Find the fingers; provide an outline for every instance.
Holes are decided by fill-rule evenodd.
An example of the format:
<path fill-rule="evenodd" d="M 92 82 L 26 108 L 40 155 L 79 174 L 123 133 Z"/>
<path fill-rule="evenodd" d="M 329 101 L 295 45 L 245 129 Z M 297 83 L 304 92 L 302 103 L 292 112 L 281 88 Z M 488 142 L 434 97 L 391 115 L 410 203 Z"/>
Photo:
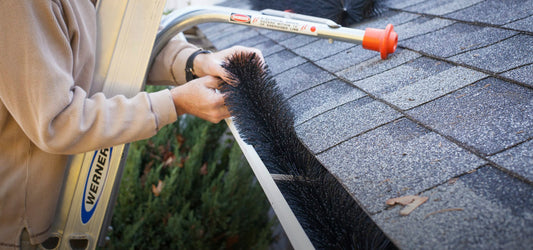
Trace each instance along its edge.
<path fill-rule="evenodd" d="M 224 103 L 224 95 L 214 90 L 220 88 L 223 81 L 230 83 L 230 77 L 222 66 L 222 62 L 228 59 L 229 57 L 238 53 L 255 53 L 261 62 L 265 62 L 262 53 L 259 49 L 240 46 L 233 47 L 211 54 L 201 54 L 196 57 L 194 65 L 195 71 L 200 78 L 191 81 L 183 85 L 171 90 L 173 94 L 174 104 L 179 115 L 187 113 L 201 118 L 214 123 L 219 123 L 222 119 L 230 117 L 230 113 Z"/>
<path fill-rule="evenodd" d="M 196 79 L 171 90 L 174 102 L 178 115 L 185 114 L 190 114 L 211 122 L 216 123 L 220 122 L 223 118 L 228 118 L 230 114 L 224 103 L 224 95 L 215 91 L 221 81 L 219 78 L 209 76 Z"/>
<path fill-rule="evenodd" d="M 238 46 L 234 46 L 230 48 L 222 51 L 221 52 L 224 56 L 223 61 L 228 60 L 228 58 L 232 56 L 233 55 L 243 53 L 254 53 L 258 58 L 261 62 L 264 62 L 264 58 L 262 53 L 259 49 L 250 47 Z"/>
<path fill-rule="evenodd" d="M 230 113 L 226 106 L 224 105 L 223 105 L 219 107 L 219 110 L 211 116 L 211 120 L 207 120 L 213 123 L 217 123 L 226 118 L 228 118 L 230 117 Z"/>
<path fill-rule="evenodd" d="M 230 113 L 224 103 L 224 99 L 223 94 L 218 93 L 214 93 L 211 99 L 206 104 L 203 108 L 202 112 L 195 113 L 195 115 L 205 120 L 209 121 L 213 123 L 217 123 L 226 118 L 230 117 Z"/>
<path fill-rule="evenodd" d="M 214 105 L 212 109 L 206 110 L 204 112 L 194 113 L 193 111 L 192 115 L 194 115 L 200 118 L 213 123 L 217 123 L 226 118 L 230 117 L 230 114 L 226 106 L 222 105 Z"/>
<path fill-rule="evenodd" d="M 205 86 L 205 87 L 213 89 L 219 89 L 221 85 L 223 82 L 223 80 L 217 77 L 211 76 L 205 76 L 203 77 L 198 79 L 195 81 L 199 82 Z"/>
<path fill-rule="evenodd" d="M 222 63 L 234 54 L 246 52 L 247 53 L 255 53 L 259 58 L 262 63 L 264 60 L 262 53 L 259 49 L 249 47 L 239 46 L 233 46 L 233 47 L 210 54 L 202 54 L 197 56 L 195 60 L 195 71 L 198 76 L 204 76 L 209 75 L 219 77 L 225 80 L 228 80 L 227 72 L 222 68 Z"/>
<path fill-rule="evenodd" d="M 208 76 L 198 80 L 201 84 L 202 82 L 206 88 L 210 88 L 211 92 L 210 99 L 207 104 L 209 109 L 205 116 L 199 117 L 213 123 L 217 123 L 226 118 L 230 117 L 230 113 L 225 105 L 224 99 L 224 95 L 218 91 L 214 91 L 214 89 L 219 89 L 222 83 L 222 79 L 210 76 Z"/>

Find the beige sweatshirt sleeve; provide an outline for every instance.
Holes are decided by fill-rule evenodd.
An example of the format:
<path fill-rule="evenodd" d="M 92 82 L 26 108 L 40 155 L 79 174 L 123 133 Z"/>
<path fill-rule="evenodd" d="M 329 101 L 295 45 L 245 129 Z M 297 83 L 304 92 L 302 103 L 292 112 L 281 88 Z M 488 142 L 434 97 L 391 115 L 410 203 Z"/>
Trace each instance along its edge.
<path fill-rule="evenodd" d="M 67 10 L 53 1 L 13 1 L 5 0 L 0 11 L 0 29 L 2 34 L 0 40 L 0 99 L 10 114 L 31 141 L 44 151 L 57 154 L 73 154 L 151 137 L 163 126 L 177 120 L 176 113 L 170 92 L 166 90 L 150 94 L 142 92 L 131 98 L 118 95 L 113 97 L 98 93 L 92 96 L 86 95 L 92 80 L 92 72 L 87 73 L 87 69 L 94 70 L 94 43 L 94 35 L 95 23 L 79 23 L 92 18 L 93 13 L 79 12 L 78 15 L 87 15 L 85 19 L 73 16 L 64 16 L 65 13 L 75 13 L 80 10 Z M 164 75 L 155 74 L 156 79 L 164 79 Z M 185 56 L 186 49 L 177 56 Z M 163 62 L 157 64 L 163 67 L 167 65 Z M 173 56 L 164 54 L 163 58 Z"/>
<path fill-rule="evenodd" d="M 148 83 L 155 85 L 180 85 L 186 83 L 185 72 L 185 68 L 186 62 L 189 56 L 199 48 L 178 38 L 172 38 L 158 55 L 155 59 L 148 76 Z"/>

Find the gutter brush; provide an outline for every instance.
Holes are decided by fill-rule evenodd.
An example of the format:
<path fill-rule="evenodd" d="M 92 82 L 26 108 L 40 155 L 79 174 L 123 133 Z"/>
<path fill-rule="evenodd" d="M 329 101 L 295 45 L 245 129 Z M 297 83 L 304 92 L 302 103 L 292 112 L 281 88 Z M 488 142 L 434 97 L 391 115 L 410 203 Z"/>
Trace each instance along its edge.
<path fill-rule="evenodd" d="M 243 53 L 232 56 L 224 66 L 231 76 L 229 84 L 224 84 L 220 90 L 226 95 L 225 100 L 237 129 L 244 142 L 252 146 L 270 173 L 286 176 L 276 183 L 314 247 L 318 249 L 394 249 L 395 247 L 337 180 L 328 172 L 298 138 L 294 128 L 294 116 L 289 106 L 283 100 L 283 96 L 270 74 L 267 66 L 254 53 Z"/>

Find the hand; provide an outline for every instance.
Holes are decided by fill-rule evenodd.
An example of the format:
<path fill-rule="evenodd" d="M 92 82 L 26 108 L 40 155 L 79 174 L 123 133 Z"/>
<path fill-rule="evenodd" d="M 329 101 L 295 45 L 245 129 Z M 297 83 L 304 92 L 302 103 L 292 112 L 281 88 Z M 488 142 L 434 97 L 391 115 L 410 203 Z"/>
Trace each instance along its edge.
<path fill-rule="evenodd" d="M 213 53 L 209 54 L 200 54 L 195 58 L 193 63 L 194 67 L 194 71 L 196 75 L 200 77 L 208 75 L 222 78 L 226 82 L 228 82 L 228 76 L 226 76 L 226 71 L 222 67 L 222 63 L 231 56 L 237 53 L 248 52 L 255 53 L 263 62 L 264 60 L 263 56 L 260 50 L 254 48 L 239 46 L 235 46 L 230 48 Z"/>
<path fill-rule="evenodd" d="M 209 76 L 205 76 L 191 81 L 183 85 L 171 89 L 171 92 L 178 115 L 186 114 L 190 114 L 211 122 L 216 123 L 220 122 L 221 120 L 230 116 L 229 112 L 224 104 L 224 95 L 216 91 L 216 90 L 222 82 L 220 78 Z"/>

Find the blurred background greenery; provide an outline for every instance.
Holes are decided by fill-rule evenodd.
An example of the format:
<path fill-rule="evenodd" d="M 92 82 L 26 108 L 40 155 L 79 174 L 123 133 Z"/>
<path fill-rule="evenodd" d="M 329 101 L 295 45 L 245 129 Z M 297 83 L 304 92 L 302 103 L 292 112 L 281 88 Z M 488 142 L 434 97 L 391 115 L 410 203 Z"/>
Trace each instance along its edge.
<path fill-rule="evenodd" d="M 131 144 L 112 221 L 113 229 L 109 235 L 110 240 L 106 248 L 117 249 L 267 249 L 273 241 L 273 228 L 277 223 L 276 219 L 269 215 L 270 205 L 238 146 L 224 122 L 213 124 L 192 116 L 180 116 L 178 121 L 163 128 L 155 137 Z M 158 87 L 148 86 L 147 91 L 156 91 Z"/>

